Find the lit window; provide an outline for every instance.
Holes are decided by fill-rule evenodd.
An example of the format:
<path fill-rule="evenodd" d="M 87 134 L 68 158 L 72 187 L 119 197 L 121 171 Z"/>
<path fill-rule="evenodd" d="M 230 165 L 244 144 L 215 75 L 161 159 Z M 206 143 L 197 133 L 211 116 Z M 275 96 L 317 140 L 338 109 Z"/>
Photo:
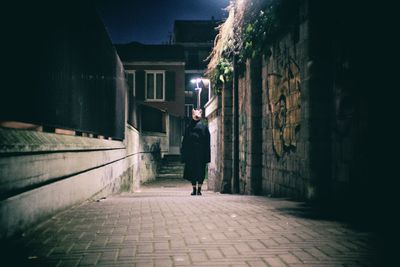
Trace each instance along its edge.
<path fill-rule="evenodd" d="M 146 100 L 159 101 L 164 101 L 165 99 L 165 72 L 163 71 L 146 71 Z"/>

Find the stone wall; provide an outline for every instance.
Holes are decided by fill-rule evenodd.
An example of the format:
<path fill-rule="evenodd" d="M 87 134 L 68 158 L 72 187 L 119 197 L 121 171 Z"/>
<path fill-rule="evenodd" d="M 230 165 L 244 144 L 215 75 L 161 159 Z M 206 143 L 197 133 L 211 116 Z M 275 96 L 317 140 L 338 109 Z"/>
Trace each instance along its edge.
<path fill-rule="evenodd" d="M 224 142 L 221 146 L 220 153 L 218 153 L 223 159 L 221 167 L 221 176 L 222 182 L 221 186 L 220 191 L 224 193 L 231 193 L 232 191 L 233 162 L 233 104 L 232 83 L 228 82 L 230 83 L 225 83 L 221 96 L 221 115 L 220 136 Z"/>
<path fill-rule="evenodd" d="M 261 121 L 262 101 L 261 94 L 262 90 L 261 85 L 261 66 L 259 58 L 246 61 L 246 69 L 244 75 L 239 79 L 238 86 L 238 91 L 239 101 L 238 100 L 239 117 L 239 192 L 249 194 L 261 194 L 261 171 L 262 149 L 262 136 Z"/>
<path fill-rule="evenodd" d="M 221 191 L 222 180 L 221 173 L 222 159 L 219 152 L 222 148 L 221 137 L 221 115 L 220 117 L 221 109 L 221 96 L 215 95 L 205 106 L 205 116 L 208 121 L 208 125 L 210 133 L 211 159 L 208 165 L 208 173 L 207 186 L 209 190 L 217 191 Z"/>
<path fill-rule="evenodd" d="M 312 181 L 317 175 L 311 171 L 310 154 L 310 140 L 309 129 L 310 125 L 309 84 L 310 77 L 309 70 L 311 60 L 308 53 L 309 45 L 309 21 L 307 11 L 305 1 L 298 11 L 300 20 L 295 25 L 297 29 L 281 35 L 267 47 L 265 55 L 247 60 L 243 67 L 235 66 L 234 83 L 232 92 L 237 92 L 232 95 L 229 87 L 224 88 L 222 100 L 222 106 L 230 109 L 223 108 L 221 118 L 223 122 L 221 136 L 223 142 L 221 152 L 231 151 L 231 154 L 221 153 L 221 169 L 229 176 L 233 186 L 233 192 L 245 194 L 258 194 L 278 196 L 289 196 L 297 198 L 313 198 L 316 184 Z M 233 112 L 234 116 L 224 116 L 224 111 Z M 238 147 L 235 146 L 232 140 L 238 140 Z M 237 166 L 231 162 L 237 161 Z"/>
<path fill-rule="evenodd" d="M 239 148 L 238 152 L 239 164 L 239 183 L 238 185 L 239 189 L 239 193 L 243 193 L 248 192 L 248 187 L 250 183 L 249 178 L 247 166 L 247 159 L 248 155 L 247 152 L 249 151 L 248 134 L 249 123 L 248 119 L 250 115 L 248 110 L 251 104 L 250 102 L 249 95 L 246 91 L 246 87 L 248 86 L 249 76 L 244 76 L 239 78 L 238 85 L 238 95 L 239 101 L 238 112 L 239 142 Z"/>
<path fill-rule="evenodd" d="M 262 122 L 263 134 L 263 179 L 262 183 L 263 193 L 275 196 L 289 196 L 297 198 L 312 198 L 314 190 L 309 183 L 310 175 L 309 148 L 310 144 L 308 131 L 309 123 L 309 89 L 308 85 L 309 75 L 307 68 L 308 60 L 308 20 L 299 25 L 299 37 L 291 33 L 284 36 L 269 47 L 269 52 L 262 60 L 262 92 L 263 106 L 262 110 L 263 118 Z"/>
<path fill-rule="evenodd" d="M 139 190 L 141 182 L 155 178 L 162 150 L 165 149 L 166 137 L 161 135 L 157 136 L 147 133 L 141 135 L 133 127 L 126 127 L 125 142 L 92 138 L 31 131 L 0 128 L 0 238 L 7 237 L 25 230 L 31 225 L 44 220 L 55 213 L 91 198 L 97 199 L 117 192 Z"/>
<path fill-rule="evenodd" d="M 221 114 L 221 131 L 216 131 L 221 139 L 221 147 L 218 151 L 217 168 L 228 174 L 227 169 L 231 168 L 232 192 L 244 194 L 259 194 L 303 200 L 317 201 L 334 209 L 346 210 L 353 214 L 359 214 L 361 209 L 367 217 L 371 207 L 377 207 L 376 198 L 371 197 L 385 190 L 375 190 L 379 184 L 371 173 L 371 165 L 367 157 L 370 156 L 371 132 L 368 128 L 368 103 L 366 90 L 370 81 L 365 74 L 370 65 L 363 63 L 366 57 L 361 48 L 366 44 L 353 33 L 359 33 L 361 22 L 355 21 L 353 14 L 357 12 L 358 5 L 349 4 L 345 10 L 340 4 L 317 1 L 299 1 L 300 6 L 290 28 L 284 28 L 264 45 L 262 58 L 256 56 L 247 60 L 245 66 L 234 57 L 233 100 L 229 97 L 230 87 L 224 88 L 222 107 L 230 107 L 233 102 L 233 113 L 231 125 L 224 118 L 224 108 Z M 233 124 L 233 150 L 231 136 L 225 134 Z M 232 156 L 225 152 L 232 149 Z M 228 175 L 219 174 L 228 180 Z"/>
<path fill-rule="evenodd" d="M 313 59 L 310 72 L 313 76 L 310 93 L 310 140 L 312 140 L 311 153 L 312 151 L 311 164 L 315 174 L 319 177 L 320 197 L 329 202 L 336 208 L 348 209 L 352 215 L 362 213 L 370 222 L 370 213 L 373 206 L 377 207 L 376 200 L 380 198 L 379 193 L 386 194 L 386 190 L 377 190 L 379 186 L 385 187 L 386 182 L 377 182 L 376 177 L 371 175 L 371 169 L 377 164 L 369 161 L 369 157 L 374 154 L 371 149 L 372 139 L 368 140 L 372 135 L 368 136 L 374 127 L 368 126 L 369 120 L 371 114 L 370 93 L 380 86 L 372 86 L 373 77 L 378 77 L 370 67 L 371 65 L 368 53 L 371 49 L 369 29 L 364 25 L 369 19 L 362 16 L 355 19 L 353 15 L 358 12 L 358 5 L 351 3 L 344 9 L 337 5 L 326 6 L 316 1 L 310 11 L 310 57 Z"/>

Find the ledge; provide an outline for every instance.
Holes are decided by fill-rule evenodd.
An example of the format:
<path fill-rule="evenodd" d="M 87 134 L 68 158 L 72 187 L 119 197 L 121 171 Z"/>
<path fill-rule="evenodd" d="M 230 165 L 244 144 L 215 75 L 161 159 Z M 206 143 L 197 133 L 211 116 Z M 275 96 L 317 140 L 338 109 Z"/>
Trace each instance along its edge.
<path fill-rule="evenodd" d="M 220 97 L 221 96 L 215 95 L 205 104 L 204 109 L 205 107 L 205 115 L 206 119 L 208 117 L 221 107 L 220 104 L 221 104 Z"/>
<path fill-rule="evenodd" d="M 141 136 L 145 137 L 146 136 L 153 136 L 166 137 L 167 135 L 166 133 L 160 132 L 154 132 L 146 131 L 142 131 L 141 134 Z"/>
<path fill-rule="evenodd" d="M 52 133 L 40 132 L 28 130 L 10 129 L 0 128 L 0 154 L 9 153 L 24 153 L 47 152 L 74 151 L 78 151 L 82 150 L 86 151 L 91 150 L 121 149 L 126 148 L 121 141 L 101 139 L 86 137 L 65 135 Z"/>

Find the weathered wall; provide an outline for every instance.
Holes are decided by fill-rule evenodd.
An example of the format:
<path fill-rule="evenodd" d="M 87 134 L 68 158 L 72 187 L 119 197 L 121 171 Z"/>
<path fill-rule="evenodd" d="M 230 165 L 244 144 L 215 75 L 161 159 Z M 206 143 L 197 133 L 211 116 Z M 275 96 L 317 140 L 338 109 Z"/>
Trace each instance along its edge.
<path fill-rule="evenodd" d="M 310 87 L 310 138 L 313 142 L 311 148 L 311 165 L 319 179 L 318 183 L 320 197 L 337 207 L 349 209 L 350 213 L 360 215 L 360 211 L 364 214 L 358 218 L 370 217 L 371 207 L 376 206 L 376 199 L 382 190 L 377 190 L 377 186 L 384 183 L 377 183 L 370 170 L 376 164 L 369 162 L 368 158 L 371 153 L 371 140 L 367 139 L 372 127 L 368 127 L 369 103 L 368 95 L 373 79 L 370 74 L 370 64 L 367 49 L 370 37 L 369 29 L 364 25 L 370 19 L 362 16 L 355 18 L 354 14 L 359 12 L 359 6 L 354 3 L 346 3 L 346 9 L 341 8 L 339 4 L 324 5 L 316 0 L 310 7 L 310 56 L 313 60 L 310 73 L 313 78 Z M 377 197 L 371 198 L 372 194 Z"/>
<path fill-rule="evenodd" d="M 233 58 L 234 64 L 233 100 L 222 96 L 222 106 L 229 106 L 233 102 L 233 166 L 232 177 L 234 193 L 267 195 L 314 201 L 340 211 L 349 211 L 354 217 L 365 218 L 370 215 L 370 207 L 378 207 L 377 198 L 370 197 L 386 190 L 375 190 L 379 186 L 371 172 L 372 165 L 369 161 L 371 142 L 371 132 L 367 124 L 371 122 L 368 113 L 369 102 L 366 91 L 371 81 L 364 75 L 371 66 L 366 63 L 365 43 L 362 39 L 369 40 L 369 35 L 364 20 L 359 20 L 354 16 L 360 6 L 353 3 L 306 0 L 296 2 L 300 5 L 286 14 L 291 14 L 290 27 L 283 27 L 264 44 L 261 58 L 256 56 L 247 60 L 245 65 L 237 58 Z M 217 163 L 221 171 L 232 165 L 230 156 L 225 154 L 232 146 L 231 138 L 223 133 L 227 126 L 222 122 L 220 131 L 215 131 L 220 135 L 222 147 L 218 151 Z M 224 95 L 229 95 L 229 88 L 224 88 Z M 222 121 L 224 117 L 222 112 L 220 116 Z"/>
<path fill-rule="evenodd" d="M 208 174 L 207 185 L 209 190 L 217 191 L 221 190 L 222 181 L 221 170 L 222 162 L 223 158 L 219 155 L 222 148 L 221 137 L 221 115 L 220 117 L 221 109 L 221 96 L 215 95 L 207 104 L 205 107 L 205 116 L 208 121 L 208 125 L 210 133 L 211 159 L 208 165 Z"/>
<path fill-rule="evenodd" d="M 229 82 L 224 84 L 224 88 L 221 95 L 221 115 L 220 136 L 224 142 L 220 149 L 218 154 L 223 158 L 221 166 L 221 174 L 222 183 L 220 191 L 224 193 L 228 193 L 232 192 L 233 163 L 233 104 L 232 83 Z"/>
<path fill-rule="evenodd" d="M 141 156 L 136 162 L 140 164 L 139 168 L 140 172 L 137 177 L 140 179 L 140 183 L 146 182 L 152 180 L 156 178 L 159 166 L 162 157 L 169 152 L 168 137 L 166 134 L 160 133 L 149 132 L 145 132 L 140 134 L 140 149 L 136 152 Z"/>
<path fill-rule="evenodd" d="M 308 86 L 309 74 L 307 70 L 308 59 L 308 21 L 304 20 L 299 26 L 299 35 L 297 36 L 293 33 L 287 34 L 271 45 L 269 53 L 263 60 L 262 72 L 263 102 L 263 180 L 262 185 L 264 193 L 276 196 L 290 196 L 298 198 L 313 197 L 314 188 L 309 184 L 310 175 L 309 148 L 310 144 L 308 128 L 309 113 Z"/>
<path fill-rule="evenodd" d="M 372 181 L 368 177 L 367 168 L 361 167 L 367 163 L 367 141 L 365 133 L 367 132 L 367 101 L 361 85 L 364 79 L 362 74 L 357 47 L 363 45 L 352 35 L 355 26 L 352 20 L 351 11 L 341 10 L 339 5 L 325 7 L 322 3 L 315 1 L 302 1 L 298 11 L 298 20 L 291 31 L 283 30 L 267 48 L 262 60 L 262 68 L 260 78 L 254 59 L 248 60 L 245 70 L 238 83 L 239 145 L 239 192 L 257 194 L 258 179 L 257 170 L 257 143 L 262 147 L 262 171 L 261 194 L 290 197 L 301 199 L 316 200 L 326 203 L 344 204 L 349 201 L 359 209 L 373 191 Z M 262 128 L 257 130 L 258 85 L 256 80 L 261 80 L 262 104 Z M 257 132 L 262 132 L 262 142 L 258 142 Z"/>
<path fill-rule="evenodd" d="M 239 77 L 238 86 L 238 108 L 239 120 L 238 124 L 239 130 L 239 192 L 247 194 L 261 194 L 261 171 L 262 149 L 261 124 L 261 65 L 259 59 L 253 59 L 251 60 L 247 60 L 244 75 Z M 232 147 L 234 143 L 229 142 L 227 146 Z"/>
<path fill-rule="evenodd" d="M 265 56 L 248 59 L 242 72 L 237 67 L 237 99 L 233 98 L 233 106 L 237 102 L 237 123 L 238 131 L 234 139 L 238 138 L 238 148 L 233 148 L 233 159 L 237 157 L 238 165 L 238 177 L 234 191 L 246 194 L 265 194 L 277 196 L 290 196 L 300 198 L 313 198 L 314 190 L 311 175 L 309 157 L 310 144 L 309 133 L 309 99 L 308 87 L 309 77 L 308 68 L 310 59 L 308 55 L 309 43 L 308 21 L 307 8 L 304 1 L 299 11 L 300 20 L 295 24 L 296 29 L 280 36 L 267 47 Z M 232 148 L 232 142 L 228 137 L 223 143 L 225 147 Z M 229 158 L 223 160 L 222 166 L 230 167 Z M 235 171 L 232 167 L 232 179 L 234 179 Z"/>
<path fill-rule="evenodd" d="M 162 153 L 168 150 L 168 140 L 165 134 L 140 133 L 132 127 L 125 124 L 128 118 L 127 101 L 127 84 L 124 78 L 124 70 L 104 27 L 90 1 L 69 1 L 63 0 L 56 3 L 45 2 L 29 4 L 22 9 L 16 4 L 10 11 L 13 23 L 12 32 L 6 32 L 5 36 L 19 34 L 14 40 L 14 45 L 9 47 L 6 60 L 7 70 L 11 72 L 1 92 L 0 119 L 1 125 L 14 126 L 22 122 L 35 123 L 38 131 L 0 128 L 0 238 L 7 237 L 26 229 L 31 225 L 47 218 L 55 213 L 94 197 L 100 197 L 123 190 L 127 191 L 139 189 L 141 182 L 155 178 Z M 21 79 L 21 68 L 30 69 L 25 78 Z M 183 99 L 183 81 L 180 81 L 182 92 Z M 70 134 L 63 136 L 60 132 Z"/>
<path fill-rule="evenodd" d="M 156 136 L 149 134 L 140 135 L 135 129 L 128 127 L 126 131 L 126 138 L 124 142 L 99 139 L 20 130 L 0 129 L 0 237 L 6 237 L 24 230 L 34 223 L 40 222 L 55 213 L 84 201 L 92 197 L 98 198 L 120 191 L 139 190 L 141 182 L 155 179 L 160 158 L 160 152 L 165 146 L 165 136 Z"/>
<path fill-rule="evenodd" d="M 249 184 L 247 172 L 247 151 L 249 151 L 248 144 L 248 134 L 247 130 L 249 126 L 249 122 L 248 122 L 250 102 L 248 93 L 246 93 L 249 77 L 247 76 L 240 77 L 238 83 L 238 95 L 239 101 L 238 110 L 239 122 L 238 120 L 239 134 L 239 148 L 238 152 L 239 164 L 239 183 L 238 185 L 239 189 L 239 193 L 245 193 Z"/>

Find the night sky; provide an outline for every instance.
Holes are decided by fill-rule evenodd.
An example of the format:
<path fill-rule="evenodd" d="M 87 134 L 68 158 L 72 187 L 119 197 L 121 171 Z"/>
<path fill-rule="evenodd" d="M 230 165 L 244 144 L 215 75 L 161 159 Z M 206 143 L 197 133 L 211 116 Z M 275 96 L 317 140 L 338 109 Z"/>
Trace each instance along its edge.
<path fill-rule="evenodd" d="M 114 43 L 126 43 L 136 41 L 147 44 L 159 44 L 168 42 L 173 26 L 174 20 L 209 20 L 213 15 L 215 19 L 225 19 L 228 13 L 224 10 L 228 5 L 230 0 L 94 0 L 95 4 L 111 38 Z"/>

